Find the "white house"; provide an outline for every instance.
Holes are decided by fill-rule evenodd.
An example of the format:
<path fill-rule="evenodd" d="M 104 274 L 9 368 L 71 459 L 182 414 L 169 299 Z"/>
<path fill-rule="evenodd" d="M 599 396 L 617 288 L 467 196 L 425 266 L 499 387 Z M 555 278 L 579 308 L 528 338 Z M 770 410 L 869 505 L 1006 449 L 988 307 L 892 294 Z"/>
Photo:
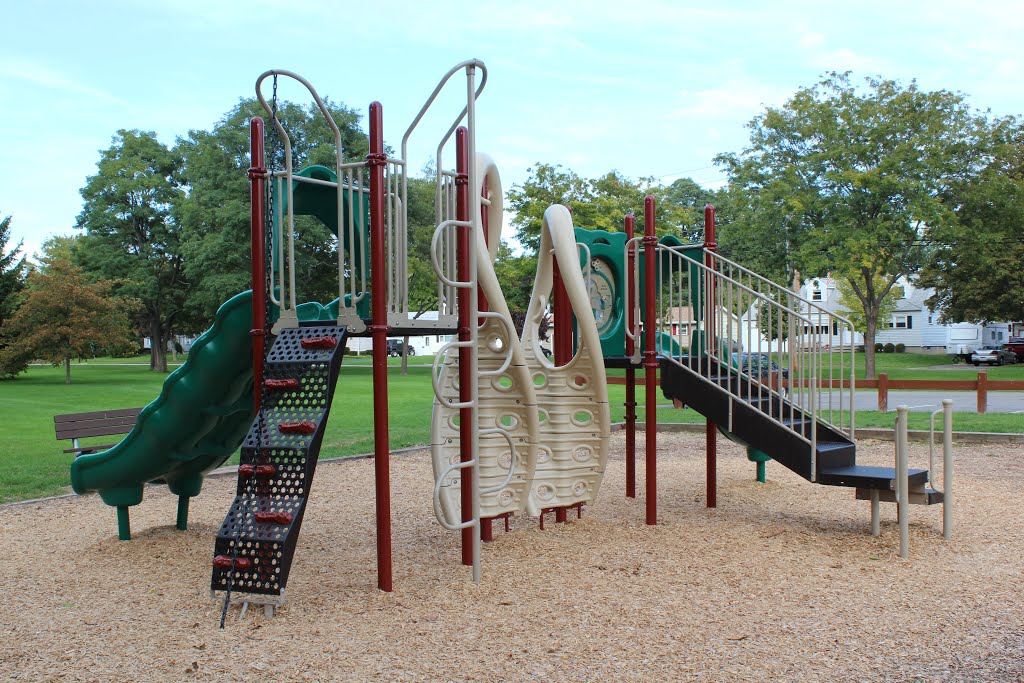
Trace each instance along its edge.
<path fill-rule="evenodd" d="M 897 301 L 895 309 L 887 320 L 880 320 L 876 336 L 876 343 L 904 344 L 908 352 L 944 354 L 968 353 L 984 345 L 999 345 L 1007 342 L 1014 328 L 1014 324 L 1004 322 L 979 324 L 969 323 L 944 324 L 939 322 L 940 312 L 929 308 L 925 301 L 935 292 L 930 288 L 919 288 L 904 277 L 896 283 L 903 289 L 903 296 Z M 845 311 L 839 304 L 839 293 L 832 277 L 807 279 L 801 287 L 801 295 L 814 302 L 820 302 L 824 308 L 842 315 Z M 863 344 L 862 335 L 857 334 L 855 344 Z"/>

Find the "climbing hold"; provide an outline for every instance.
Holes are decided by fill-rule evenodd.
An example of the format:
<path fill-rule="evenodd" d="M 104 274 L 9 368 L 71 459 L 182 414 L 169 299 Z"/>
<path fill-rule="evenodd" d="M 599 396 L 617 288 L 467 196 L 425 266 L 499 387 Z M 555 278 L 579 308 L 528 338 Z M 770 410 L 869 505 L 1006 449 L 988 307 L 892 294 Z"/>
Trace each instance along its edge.
<path fill-rule="evenodd" d="M 255 513 L 255 520 L 259 523 L 268 523 L 282 525 L 291 524 L 293 517 L 292 513 L 281 511 L 277 511 L 275 512 L 259 512 Z"/>
<path fill-rule="evenodd" d="M 285 434 L 291 433 L 300 434 L 308 434 L 313 433 L 316 429 L 316 424 L 310 421 L 303 421 L 299 422 L 283 422 L 278 425 L 279 432 Z"/>
<path fill-rule="evenodd" d="M 276 468 L 274 465 L 266 464 L 264 465 L 259 465 L 255 467 L 255 476 L 264 478 L 271 477 L 276 473 Z"/>
<path fill-rule="evenodd" d="M 316 348 L 323 349 L 332 349 L 337 345 L 337 341 L 335 338 L 327 336 L 320 336 L 318 337 L 311 337 L 302 339 L 300 343 L 303 349 L 312 349 Z"/>
<path fill-rule="evenodd" d="M 217 555 L 213 560 L 213 567 L 220 569 L 231 569 L 233 564 L 236 570 L 248 570 L 251 565 L 251 559 L 244 557 L 238 557 L 233 560 L 230 556 L 224 555 Z"/>
<path fill-rule="evenodd" d="M 267 390 L 293 390 L 299 388 L 299 381 L 294 378 L 289 378 L 285 379 L 268 379 L 264 380 L 264 385 Z"/>
<path fill-rule="evenodd" d="M 240 478 L 248 478 L 253 476 L 254 472 L 254 466 L 250 464 L 243 464 L 238 466 L 238 474 Z"/>

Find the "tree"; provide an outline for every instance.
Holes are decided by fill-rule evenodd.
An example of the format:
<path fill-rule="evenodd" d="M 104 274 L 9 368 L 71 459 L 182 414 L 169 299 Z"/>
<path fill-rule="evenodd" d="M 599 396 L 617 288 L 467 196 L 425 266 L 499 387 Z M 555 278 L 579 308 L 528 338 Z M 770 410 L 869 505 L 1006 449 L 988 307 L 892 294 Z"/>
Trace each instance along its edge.
<path fill-rule="evenodd" d="M 839 295 L 838 302 L 842 315 L 852 322 L 855 331 L 864 334 L 867 328 L 867 320 L 860 300 L 857 296 L 848 280 L 841 280 L 836 283 Z M 888 320 L 896 310 L 899 300 L 905 295 L 902 287 L 896 286 L 891 288 L 887 296 L 879 302 L 878 311 L 878 321 Z M 881 277 L 876 277 L 874 286 L 877 291 L 885 286 Z"/>
<path fill-rule="evenodd" d="M 979 170 L 983 149 L 979 137 L 986 120 L 971 112 L 962 94 L 947 91 L 923 92 L 913 81 L 907 86 L 879 78 L 866 78 L 862 89 L 853 85 L 849 74 L 833 74 L 813 87 L 800 89 L 782 108 L 769 108 L 750 122 L 750 146 L 740 154 L 719 155 L 718 162 L 726 165 L 735 199 L 747 205 L 733 213 L 732 242 L 748 240 L 747 252 L 762 248 L 796 278 L 797 269 L 816 274 L 830 271 L 847 281 L 863 312 L 867 377 L 875 375 L 874 341 L 881 306 L 899 277 L 915 273 L 924 264 L 931 233 L 956 222 L 956 215 L 941 198 L 950 188 Z"/>
<path fill-rule="evenodd" d="M 81 192 L 85 205 L 78 218 L 78 226 L 87 232 L 79 248 L 81 261 L 90 273 L 100 278 L 115 281 L 114 293 L 141 301 L 137 320 L 151 339 L 151 370 L 167 373 L 166 348 L 182 318 L 189 287 L 184 271 L 185 261 L 181 246 L 181 231 L 172 214 L 173 208 L 182 198 L 182 191 L 176 177 L 181 160 L 150 132 L 119 130 L 111 147 L 101 153 L 97 174 L 89 177 Z"/>
<path fill-rule="evenodd" d="M 251 286 L 250 253 L 251 249 L 249 183 L 246 172 L 250 164 L 249 121 L 254 115 L 266 118 L 268 131 L 267 164 L 274 170 L 284 170 L 283 148 L 266 113 L 254 98 L 240 100 L 210 131 L 194 130 L 178 141 L 175 150 L 184 161 L 179 179 L 187 187 L 187 197 L 177 205 L 175 220 L 181 226 L 186 274 L 193 287 L 190 297 L 190 313 L 198 328 L 206 325 L 224 300 Z M 312 217 L 296 216 L 296 260 L 302 299 L 325 303 L 337 297 L 337 249 L 334 237 L 321 222 Z M 315 103 L 305 107 L 288 102 L 278 102 L 278 115 L 290 136 L 295 171 L 314 164 L 335 168 L 334 136 Z M 345 161 L 364 159 L 369 148 L 366 136 L 358 127 L 359 116 L 353 109 L 324 100 L 341 133 Z"/>
<path fill-rule="evenodd" d="M 935 288 L 936 292 L 927 302 L 931 309 L 941 311 L 942 322 L 975 322 L 1005 320 L 1015 321 L 1024 320 L 1024 186 L 1024 120 L 1015 117 L 996 122 L 992 135 L 993 150 L 990 162 L 979 176 L 958 184 L 946 198 L 957 214 L 958 222 L 935 230 L 935 248 L 919 279 L 922 285 Z"/>
<path fill-rule="evenodd" d="M 13 314 L 19 303 L 24 284 L 26 265 L 24 256 L 19 257 L 21 250 L 21 242 L 8 249 L 8 243 L 10 239 L 12 216 L 6 216 L 0 220 L 0 327 Z"/>
<path fill-rule="evenodd" d="M 65 384 L 71 384 L 71 357 L 89 357 L 104 352 L 117 354 L 130 349 L 138 342 L 129 322 L 125 302 L 111 295 L 115 283 L 110 281 L 89 282 L 81 269 L 66 260 L 54 260 L 47 264 L 45 270 L 31 273 L 28 278 L 28 294 L 25 301 L 13 316 L 0 327 L 0 336 L 7 340 L 7 346 L 0 351 L 0 376 L 11 377 L 25 370 L 32 359 L 41 359 L 56 366 L 63 363 L 65 370 Z"/>

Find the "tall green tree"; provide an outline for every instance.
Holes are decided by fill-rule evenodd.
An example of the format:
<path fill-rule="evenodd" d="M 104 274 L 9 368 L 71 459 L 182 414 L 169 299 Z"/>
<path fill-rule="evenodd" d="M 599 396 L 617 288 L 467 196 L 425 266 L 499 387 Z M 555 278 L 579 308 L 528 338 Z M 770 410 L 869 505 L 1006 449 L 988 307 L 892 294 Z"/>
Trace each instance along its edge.
<path fill-rule="evenodd" d="M 27 297 L 15 314 L 0 327 L 0 336 L 8 341 L 0 353 L 0 377 L 11 377 L 25 370 L 31 360 L 40 359 L 65 368 L 65 384 L 71 384 L 71 358 L 90 357 L 103 353 L 120 354 L 137 345 L 137 338 L 128 319 L 132 302 L 112 296 L 115 283 L 105 280 L 90 282 L 80 268 L 63 258 L 48 262 L 44 270 L 31 273 L 28 279 Z"/>
<path fill-rule="evenodd" d="M 750 144 L 742 153 L 721 155 L 737 198 L 745 198 L 746 207 L 732 216 L 733 240 L 745 232 L 754 250 L 759 245 L 787 264 L 786 270 L 817 274 L 829 271 L 848 284 L 865 315 L 866 376 L 875 375 L 874 339 L 882 304 L 899 277 L 913 274 L 924 264 L 932 231 L 957 222 L 956 215 L 941 198 L 951 187 L 976 173 L 983 158 L 982 134 L 987 121 L 970 109 L 962 94 L 944 91 L 922 92 L 914 81 L 905 86 L 895 81 L 868 77 L 859 88 L 848 74 L 831 74 L 817 85 L 801 89 L 780 108 L 769 108 L 750 122 Z"/>
<path fill-rule="evenodd" d="M 921 284 L 935 288 L 936 292 L 928 301 L 929 306 L 940 311 L 943 322 L 1024 321 L 1024 119 L 1013 117 L 996 122 L 992 132 L 992 155 L 985 169 L 978 176 L 956 185 L 945 197 L 957 215 L 958 222 L 936 228 L 934 249 L 920 277 Z"/>
<path fill-rule="evenodd" d="M 117 281 L 112 293 L 136 299 L 142 304 L 136 320 L 151 340 L 151 370 L 167 373 L 166 347 L 181 323 L 190 284 L 185 275 L 185 261 L 181 246 L 181 230 L 173 215 L 174 206 L 182 200 L 183 192 L 177 179 L 180 158 L 158 141 L 154 133 L 135 130 L 119 130 L 109 148 L 102 151 L 96 174 L 89 177 L 81 192 L 84 202 L 83 210 L 78 217 L 78 227 L 87 231 L 78 255 L 89 272 L 100 278 Z"/>
<path fill-rule="evenodd" d="M 284 147 L 266 113 L 255 99 L 242 99 L 209 130 L 193 130 L 176 144 L 175 152 L 182 158 L 183 166 L 179 178 L 188 190 L 187 197 L 176 206 L 175 220 L 181 226 L 187 278 L 195 284 L 190 298 L 191 312 L 200 327 L 208 323 L 224 300 L 251 286 L 249 181 L 246 172 L 250 165 L 249 120 L 256 115 L 266 120 L 268 167 L 277 171 L 284 170 Z M 311 217 L 296 216 L 297 280 L 303 300 L 329 301 L 337 297 L 337 247 L 335 238 L 321 222 Z M 277 112 L 290 138 L 295 172 L 314 164 L 335 168 L 334 136 L 326 120 L 314 103 L 304 107 L 290 102 L 279 102 Z M 346 161 L 364 159 L 369 148 L 366 136 L 358 127 L 359 114 L 351 109 L 326 99 L 325 103 L 342 134 L 343 157 Z"/>
<path fill-rule="evenodd" d="M 10 247 L 12 217 L 8 215 L 0 220 L 0 325 L 13 315 L 21 299 L 21 294 L 24 286 L 26 267 L 25 258 L 21 253 L 22 242 Z"/>

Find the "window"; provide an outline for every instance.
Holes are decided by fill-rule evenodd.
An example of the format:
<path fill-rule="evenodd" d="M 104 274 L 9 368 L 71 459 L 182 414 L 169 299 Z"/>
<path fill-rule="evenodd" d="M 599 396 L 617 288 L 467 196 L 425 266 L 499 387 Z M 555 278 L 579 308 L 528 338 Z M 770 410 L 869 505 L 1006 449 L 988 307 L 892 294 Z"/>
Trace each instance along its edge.
<path fill-rule="evenodd" d="M 820 289 L 814 289 L 812 292 L 812 301 L 821 301 L 822 299 L 822 293 Z"/>
<path fill-rule="evenodd" d="M 889 328 L 902 329 L 912 329 L 912 323 L 913 319 L 911 314 L 907 314 L 905 315 L 894 315 L 889 324 Z"/>

